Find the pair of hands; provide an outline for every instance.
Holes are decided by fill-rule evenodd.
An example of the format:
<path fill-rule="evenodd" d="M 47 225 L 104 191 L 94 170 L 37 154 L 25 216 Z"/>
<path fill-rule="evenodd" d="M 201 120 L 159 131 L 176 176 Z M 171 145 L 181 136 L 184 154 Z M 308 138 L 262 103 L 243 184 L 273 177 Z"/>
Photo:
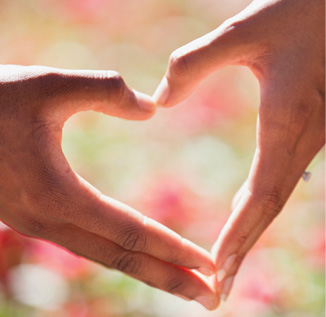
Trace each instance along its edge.
<path fill-rule="evenodd" d="M 150 97 L 130 89 L 116 72 L 104 71 L 72 71 L 34 66 L 0 66 L 0 219 L 22 234 L 51 241 L 89 259 L 125 273 L 148 284 L 186 299 L 198 301 L 208 309 L 216 309 L 220 300 L 228 296 L 235 275 L 244 257 L 265 229 L 281 210 L 308 164 L 325 143 L 324 102 L 325 91 L 324 40 L 324 0 L 256 0 L 242 12 L 228 20 L 217 29 L 172 53 L 166 73 L 154 96 Z M 228 64 L 248 66 L 259 80 L 261 95 L 257 128 L 257 147 L 248 179 L 235 196 L 230 217 L 213 247 L 211 254 L 158 223 L 123 204 L 103 195 L 73 171 L 66 160 L 61 149 L 62 128 L 65 121 L 76 112 L 90 110 L 130 120 L 145 120 L 154 115 L 157 104 L 166 107 L 173 106 L 188 96 L 205 76 Z"/>

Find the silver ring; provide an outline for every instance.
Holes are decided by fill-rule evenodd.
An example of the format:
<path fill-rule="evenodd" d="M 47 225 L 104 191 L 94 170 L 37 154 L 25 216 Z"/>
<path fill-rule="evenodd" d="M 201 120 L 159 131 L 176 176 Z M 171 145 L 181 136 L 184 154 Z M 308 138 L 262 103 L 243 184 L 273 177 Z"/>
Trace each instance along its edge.
<path fill-rule="evenodd" d="M 305 171 L 302 175 L 303 180 L 306 182 L 308 182 L 310 179 L 312 175 L 312 173 L 308 171 Z"/>

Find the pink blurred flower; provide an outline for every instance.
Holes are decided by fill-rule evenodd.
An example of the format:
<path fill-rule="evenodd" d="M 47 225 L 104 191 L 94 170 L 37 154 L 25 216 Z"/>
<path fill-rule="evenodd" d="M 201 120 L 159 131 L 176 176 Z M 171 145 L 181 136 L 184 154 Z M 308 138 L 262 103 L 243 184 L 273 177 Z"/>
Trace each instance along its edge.
<path fill-rule="evenodd" d="M 244 295 L 248 298 L 250 298 L 264 305 L 270 305 L 273 303 L 278 301 L 278 297 L 277 293 L 273 284 L 267 276 L 262 276 L 264 275 L 257 276 L 257 275 L 251 277 L 250 281 L 246 286 L 246 290 Z"/>
<path fill-rule="evenodd" d="M 30 243 L 27 238 L 26 238 L 15 231 L 9 228 L 4 229 L 0 230 L 0 255 L 1 253 L 0 262 L 0 279 L 6 278 L 6 275 L 11 268 L 21 263 L 25 254 L 26 250 Z"/>
<path fill-rule="evenodd" d="M 90 262 L 71 253 L 49 242 L 29 238 L 22 235 L 13 230 L 8 227 L 0 230 L 0 281 L 5 281 L 8 273 L 11 268 L 22 263 L 26 263 L 31 262 L 36 263 L 40 263 L 61 274 L 66 278 L 72 279 L 76 278 L 80 278 L 86 275 L 92 271 Z"/>
<path fill-rule="evenodd" d="M 179 228 L 185 226 L 191 222 L 193 217 L 194 208 L 196 208 L 194 201 L 194 198 L 186 187 L 182 184 L 174 179 L 167 176 L 157 178 L 159 181 L 147 185 L 151 188 L 144 189 L 144 191 L 150 193 L 146 195 L 141 195 L 141 204 L 143 205 L 143 209 L 147 211 L 149 216 L 164 224 L 174 228 Z"/>
<path fill-rule="evenodd" d="M 324 272 L 325 266 L 325 250 L 326 246 L 325 239 L 325 228 L 323 224 L 321 227 L 316 229 L 311 235 L 309 241 L 310 239 L 310 245 L 308 250 L 307 251 L 309 252 L 308 257 L 309 257 L 312 264 L 317 267 L 322 269 Z"/>
<path fill-rule="evenodd" d="M 46 241 L 37 240 L 32 246 L 29 251 L 28 260 L 32 262 L 41 263 L 51 269 L 63 275 L 65 278 L 70 279 L 82 278 L 92 272 L 92 267 L 91 263 L 83 258 L 79 257 L 68 251 L 58 246 Z"/>
<path fill-rule="evenodd" d="M 8 227 L 0 228 L 0 284 L 2 284 L 2 288 L 5 296 L 10 296 L 11 292 L 10 287 L 9 273 L 12 268 L 20 264 L 24 261 L 24 257 L 26 253 L 26 251 L 30 244 L 30 241 L 25 237 Z"/>
<path fill-rule="evenodd" d="M 225 213 L 219 213 L 219 210 L 227 210 L 225 204 L 221 203 L 216 200 L 201 196 L 186 180 L 179 176 L 164 174 L 166 175 L 153 175 L 138 187 L 138 192 L 134 192 L 134 198 L 130 203 L 147 216 L 154 219 L 182 235 L 199 242 L 211 245 L 217 237 L 218 233 L 221 229 L 226 219 Z"/>
<path fill-rule="evenodd" d="M 82 22 L 88 22 L 95 21 L 99 18 L 102 17 L 106 10 L 110 1 L 104 0 L 74 0 L 58 1 L 48 0 L 42 5 L 48 9 L 51 8 L 58 11 L 58 13 L 65 15 L 71 19 L 76 20 Z"/>
<path fill-rule="evenodd" d="M 232 81 L 231 75 L 227 79 L 220 77 L 207 79 L 203 84 L 199 85 L 191 95 L 179 105 L 173 109 L 174 117 L 173 123 L 176 128 L 190 132 L 197 132 L 203 130 L 208 130 L 216 128 L 219 124 L 225 124 L 234 119 L 242 115 L 246 110 L 243 99 L 240 92 L 236 90 L 236 85 Z"/>
<path fill-rule="evenodd" d="M 89 316 L 88 312 L 89 312 L 88 306 L 86 300 L 87 299 L 80 299 L 79 301 L 75 301 L 73 300 L 69 302 L 65 305 L 63 309 L 65 312 L 67 317 L 87 317 Z"/>
<path fill-rule="evenodd" d="M 266 267 L 266 259 L 260 257 L 258 248 L 256 252 L 255 249 L 251 255 L 247 256 L 245 264 L 241 267 L 241 273 L 237 274 L 234 287 L 236 296 L 234 298 L 235 302 L 240 302 L 239 309 L 242 310 L 241 306 L 244 307 L 254 316 L 259 316 L 273 307 L 281 307 L 283 304 L 282 290 L 283 290 L 282 282 L 273 275 Z"/>

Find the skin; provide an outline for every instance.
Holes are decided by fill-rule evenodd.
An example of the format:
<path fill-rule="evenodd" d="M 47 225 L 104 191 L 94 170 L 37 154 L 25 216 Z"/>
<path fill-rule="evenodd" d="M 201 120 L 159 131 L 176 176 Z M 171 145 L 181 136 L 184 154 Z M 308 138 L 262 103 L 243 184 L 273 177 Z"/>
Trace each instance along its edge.
<path fill-rule="evenodd" d="M 186 98 L 204 77 L 226 65 L 243 65 L 249 67 L 259 81 L 261 97 L 257 120 L 256 149 L 250 172 L 247 179 L 233 200 L 232 212 L 212 250 L 218 272 L 217 291 L 221 293 L 221 298 L 226 299 L 232 286 L 234 278 L 245 256 L 274 218 L 279 214 L 307 166 L 325 143 L 325 39 L 324 22 L 325 0 L 255 0 L 246 9 L 224 23 L 215 30 L 192 42 L 178 49 L 171 54 L 166 74 L 153 96 L 156 102 L 165 107 L 173 106 Z"/>
<path fill-rule="evenodd" d="M 0 68 L 0 219 L 15 230 L 27 236 L 51 241 L 77 254 L 110 268 L 118 270 L 149 285 L 163 290 L 189 300 L 196 300 L 209 309 L 216 308 L 220 300 L 211 283 L 204 276 L 193 269 L 209 274 L 215 273 L 215 266 L 209 253 L 160 224 L 144 216 L 135 210 L 102 194 L 73 171 L 66 160 L 61 149 L 62 129 L 65 121 L 72 115 L 80 111 L 92 110 L 109 115 L 131 120 L 146 120 L 154 115 L 156 107 L 151 97 L 129 89 L 117 72 L 103 71 L 72 71 L 34 66 L 27 67 L 8 65 Z"/>

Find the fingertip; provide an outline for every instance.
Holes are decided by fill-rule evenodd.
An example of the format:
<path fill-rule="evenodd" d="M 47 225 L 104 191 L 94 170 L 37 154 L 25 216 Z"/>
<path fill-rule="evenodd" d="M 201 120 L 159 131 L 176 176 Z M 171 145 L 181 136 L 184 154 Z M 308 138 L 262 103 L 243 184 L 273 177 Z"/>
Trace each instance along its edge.
<path fill-rule="evenodd" d="M 193 271 L 193 272 L 200 280 L 206 284 L 206 289 L 204 290 L 196 296 L 190 295 L 190 296 L 185 293 L 180 296 L 180 294 L 173 293 L 173 295 L 175 295 L 179 297 L 188 301 L 193 300 L 197 302 L 203 306 L 208 310 L 212 311 L 218 308 L 221 302 L 220 296 L 217 290 L 214 280 L 214 276 L 212 276 L 208 278 L 204 276 L 200 273 Z M 199 292 L 202 288 L 196 288 Z"/>
<path fill-rule="evenodd" d="M 182 241 L 182 246 L 186 249 L 183 249 L 188 251 L 188 258 L 193 264 L 192 268 L 205 275 L 210 276 L 216 273 L 216 268 L 213 259 L 208 251 L 198 246 L 192 242 L 188 240 L 183 238 Z M 189 256 L 190 254 L 191 256 L 190 258 Z M 191 268 L 191 263 L 190 266 Z M 195 265 L 198 264 L 200 265 Z"/>
<path fill-rule="evenodd" d="M 153 95 L 153 99 L 155 103 L 163 107 L 166 107 L 169 97 L 170 93 L 170 89 L 168 81 L 166 77 L 163 77 L 163 78 L 155 91 Z"/>
<path fill-rule="evenodd" d="M 216 309 L 218 308 L 220 304 L 220 300 L 218 296 L 200 296 L 196 298 L 195 297 L 195 302 L 196 301 L 205 307 L 206 309 L 211 311 Z"/>
<path fill-rule="evenodd" d="M 202 274 L 207 276 L 211 276 L 216 273 L 216 270 L 211 267 L 200 267 L 196 270 L 201 273 L 202 273 Z"/>
<path fill-rule="evenodd" d="M 224 303 L 228 298 L 234 281 L 234 276 L 229 276 L 224 282 L 222 286 L 221 295 L 221 299 Z"/>
<path fill-rule="evenodd" d="M 152 116 L 156 111 L 157 106 L 154 101 L 152 97 L 148 95 L 134 90 L 134 93 L 137 99 L 138 107 L 139 105 L 140 110 L 147 112 Z"/>

